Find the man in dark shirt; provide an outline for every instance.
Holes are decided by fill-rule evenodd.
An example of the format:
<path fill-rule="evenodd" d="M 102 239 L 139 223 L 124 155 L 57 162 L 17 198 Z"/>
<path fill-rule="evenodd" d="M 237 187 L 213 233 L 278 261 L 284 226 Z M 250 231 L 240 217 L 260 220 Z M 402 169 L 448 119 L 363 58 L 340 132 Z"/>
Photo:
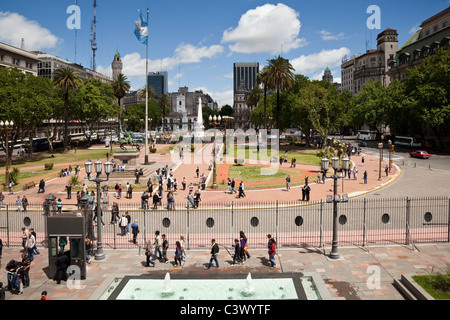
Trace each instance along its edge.
<path fill-rule="evenodd" d="M 210 269 L 212 265 L 213 260 L 214 260 L 216 264 L 216 268 L 219 268 L 219 264 L 217 258 L 218 252 L 219 254 L 219 248 L 216 242 L 215 243 L 215 239 L 212 239 L 211 242 L 212 246 L 211 247 L 211 256 L 210 261 L 207 267 L 204 268 L 206 269 Z"/>
<path fill-rule="evenodd" d="M 57 267 L 56 275 L 57 284 L 60 284 L 62 279 L 66 281 L 67 279 L 67 269 L 70 263 L 69 258 L 67 255 L 63 253 L 59 253 L 59 255 L 55 262 L 56 267 Z"/>

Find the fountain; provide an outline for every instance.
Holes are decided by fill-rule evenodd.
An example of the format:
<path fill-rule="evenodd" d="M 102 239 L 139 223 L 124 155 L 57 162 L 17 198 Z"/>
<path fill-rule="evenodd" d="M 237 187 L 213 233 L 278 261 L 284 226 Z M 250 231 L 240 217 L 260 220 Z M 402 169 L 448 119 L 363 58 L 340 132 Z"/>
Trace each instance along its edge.
<path fill-rule="evenodd" d="M 255 292 L 254 293 L 253 281 L 250 273 L 249 273 L 246 279 L 246 287 L 244 291 L 244 295 L 247 297 L 252 296 Z"/>
<path fill-rule="evenodd" d="M 173 291 L 171 287 L 171 281 L 170 274 L 167 272 L 164 279 L 164 288 L 162 291 L 162 295 L 163 297 L 167 297 L 173 295 L 174 292 Z"/>
<path fill-rule="evenodd" d="M 320 300 L 321 297 L 316 287 L 312 294 L 308 293 L 314 282 L 310 276 L 307 282 L 303 283 L 304 274 L 273 274 L 269 279 L 266 275 L 262 276 L 258 275 L 256 278 L 249 273 L 246 278 L 238 277 L 237 279 L 235 275 L 224 275 L 206 279 L 201 276 L 195 276 L 187 277 L 184 275 L 166 273 L 163 280 L 160 275 L 132 276 L 126 276 L 121 279 L 121 284 L 114 288 L 103 289 L 102 300 L 196 300 L 295 300 L 299 299 L 306 300 Z M 320 276 L 315 280 L 320 282 Z"/>

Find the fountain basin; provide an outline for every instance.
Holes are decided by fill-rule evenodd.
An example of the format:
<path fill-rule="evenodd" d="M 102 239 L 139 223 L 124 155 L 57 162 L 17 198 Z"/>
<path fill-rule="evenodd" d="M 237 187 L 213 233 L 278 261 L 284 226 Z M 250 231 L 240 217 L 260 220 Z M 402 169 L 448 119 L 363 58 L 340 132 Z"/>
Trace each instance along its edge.
<path fill-rule="evenodd" d="M 124 276 L 114 289 L 109 286 L 109 292 L 104 292 L 100 299 L 107 300 L 318 300 L 322 299 L 311 278 L 300 274 L 263 275 L 226 275 L 222 276 L 218 275 L 187 275 L 174 274 L 169 277 L 160 275 Z"/>

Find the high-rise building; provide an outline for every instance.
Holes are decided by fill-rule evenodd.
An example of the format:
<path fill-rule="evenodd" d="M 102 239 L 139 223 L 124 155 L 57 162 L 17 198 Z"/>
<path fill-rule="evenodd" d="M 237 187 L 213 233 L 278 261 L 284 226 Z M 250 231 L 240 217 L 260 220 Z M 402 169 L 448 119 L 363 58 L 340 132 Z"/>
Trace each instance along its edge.
<path fill-rule="evenodd" d="M 154 98 L 157 99 L 163 95 L 168 93 L 168 74 L 165 70 L 160 72 L 149 72 L 148 77 L 148 84 L 153 88 L 154 94 Z"/>
<path fill-rule="evenodd" d="M 111 65 L 112 71 L 112 78 L 114 79 L 116 78 L 118 74 L 122 73 L 123 65 L 120 55 L 120 54 L 117 50 L 114 56 L 114 59 Z"/>
<path fill-rule="evenodd" d="M 233 85 L 234 93 L 233 91 L 234 100 L 234 104 L 233 109 L 238 110 L 247 109 L 247 106 L 245 102 L 248 92 L 252 89 L 257 85 L 257 75 L 259 72 L 259 63 L 234 63 L 233 68 Z"/>

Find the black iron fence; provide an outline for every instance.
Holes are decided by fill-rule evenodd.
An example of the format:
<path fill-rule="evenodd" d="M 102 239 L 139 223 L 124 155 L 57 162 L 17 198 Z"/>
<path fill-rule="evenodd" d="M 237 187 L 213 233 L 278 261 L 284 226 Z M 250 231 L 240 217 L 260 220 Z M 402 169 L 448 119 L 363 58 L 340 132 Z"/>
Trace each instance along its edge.
<path fill-rule="evenodd" d="M 244 204 L 238 202 L 207 204 L 194 208 L 178 204 L 174 210 L 167 210 L 167 204 L 153 209 L 151 203 L 148 208 L 139 204 L 125 204 L 119 206 L 119 216 L 128 212 L 130 217 L 129 234 L 122 236 L 118 223 L 112 224 L 111 203 L 103 213 L 102 239 L 104 248 L 135 248 L 144 244 L 146 240 L 153 241 L 155 230 L 165 233 L 172 247 L 183 235 L 188 249 L 209 248 L 211 239 L 215 238 L 217 243 L 229 247 L 238 236 L 240 231 L 244 231 L 249 241 L 249 248 L 265 248 L 267 244 L 267 234 L 271 234 L 276 238 L 278 247 L 325 247 L 331 245 L 333 225 L 333 203 L 321 202 L 279 202 Z M 388 198 L 376 199 L 356 198 L 344 203 L 338 203 L 338 238 L 339 246 L 362 246 L 398 244 L 407 245 L 432 242 L 450 242 L 450 198 L 442 197 L 422 197 L 420 198 Z M 41 205 L 29 205 L 26 212 L 17 210 L 15 205 L 8 205 L 0 210 L 0 236 L 5 246 L 22 246 L 22 227 L 32 228 L 36 231 L 38 245 L 46 246 L 45 218 L 47 214 L 59 214 L 55 208 L 46 211 Z M 139 234 L 135 245 L 132 241 L 131 224 L 136 220 L 139 227 Z M 95 236 L 97 228 L 92 228 Z M 71 206 L 65 205 L 66 211 Z"/>

